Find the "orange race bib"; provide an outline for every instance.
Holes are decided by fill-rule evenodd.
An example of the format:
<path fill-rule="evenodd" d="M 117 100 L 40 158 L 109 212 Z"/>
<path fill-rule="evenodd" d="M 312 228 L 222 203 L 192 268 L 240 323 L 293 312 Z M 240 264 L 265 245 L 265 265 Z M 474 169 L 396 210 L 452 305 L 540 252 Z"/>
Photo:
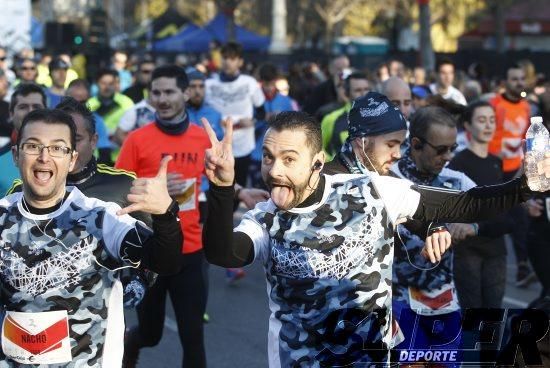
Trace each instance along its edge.
<path fill-rule="evenodd" d="M 446 314 L 459 309 L 458 301 L 453 284 L 447 284 L 438 289 L 428 291 L 419 289 L 417 288 L 409 287 L 409 299 L 411 308 L 417 313 L 421 315 L 431 315 Z"/>
<path fill-rule="evenodd" d="M 36 313 L 18 312 L 13 312 L 7 311 L 3 322 L 2 331 L 2 349 L 7 358 L 23 364 L 53 364 L 70 362 L 72 358 L 70 344 L 68 322 L 68 316 L 66 311 L 57 311 Z"/>

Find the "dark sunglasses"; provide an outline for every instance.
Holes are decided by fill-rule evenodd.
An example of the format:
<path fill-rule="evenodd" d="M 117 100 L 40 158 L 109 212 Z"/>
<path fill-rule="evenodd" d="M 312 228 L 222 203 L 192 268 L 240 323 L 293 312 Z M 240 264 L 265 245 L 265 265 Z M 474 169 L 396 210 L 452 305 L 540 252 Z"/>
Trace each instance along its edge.
<path fill-rule="evenodd" d="M 417 137 L 419 140 L 433 148 L 437 155 L 443 155 L 447 153 L 448 152 L 452 153 L 458 148 L 458 144 L 456 143 L 451 146 L 447 146 L 443 145 L 436 146 L 432 144 L 425 139 L 421 137 Z"/>
<path fill-rule="evenodd" d="M 5 61 L 7 58 L 7 56 L 2 56 L 4 57 L 0 57 L 0 61 Z"/>

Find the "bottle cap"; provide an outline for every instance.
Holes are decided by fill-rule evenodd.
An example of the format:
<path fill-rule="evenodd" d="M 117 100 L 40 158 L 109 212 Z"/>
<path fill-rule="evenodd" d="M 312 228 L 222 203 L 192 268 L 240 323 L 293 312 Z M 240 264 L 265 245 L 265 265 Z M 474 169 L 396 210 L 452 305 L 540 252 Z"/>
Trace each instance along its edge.
<path fill-rule="evenodd" d="M 530 123 L 532 124 L 539 123 L 543 123 L 543 118 L 540 116 L 535 116 L 530 118 Z"/>

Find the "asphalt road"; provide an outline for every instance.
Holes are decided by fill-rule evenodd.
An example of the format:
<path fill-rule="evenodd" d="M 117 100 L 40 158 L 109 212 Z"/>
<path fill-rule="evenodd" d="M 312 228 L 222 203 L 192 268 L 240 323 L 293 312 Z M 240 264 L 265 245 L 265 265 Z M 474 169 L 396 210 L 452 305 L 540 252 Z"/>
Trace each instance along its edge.
<path fill-rule="evenodd" d="M 234 285 L 227 285 L 224 270 L 215 266 L 210 266 L 210 288 L 208 306 L 208 312 L 211 322 L 205 325 L 208 366 L 215 368 L 258 368 L 267 367 L 267 327 L 269 314 L 268 309 L 265 277 L 261 265 L 256 264 L 246 268 L 247 276 Z M 170 306 L 161 343 L 157 347 L 142 349 L 138 367 L 145 368 L 171 368 L 180 366 L 182 352 L 176 330 L 173 311 Z M 515 279 L 515 261 L 510 248 L 508 254 L 508 281 L 504 306 L 510 308 L 523 308 L 539 294 L 540 286 L 536 283 L 532 284 L 527 288 L 518 289 L 512 284 Z M 134 312 L 127 312 L 127 322 L 130 326 L 135 323 L 135 316 Z"/>

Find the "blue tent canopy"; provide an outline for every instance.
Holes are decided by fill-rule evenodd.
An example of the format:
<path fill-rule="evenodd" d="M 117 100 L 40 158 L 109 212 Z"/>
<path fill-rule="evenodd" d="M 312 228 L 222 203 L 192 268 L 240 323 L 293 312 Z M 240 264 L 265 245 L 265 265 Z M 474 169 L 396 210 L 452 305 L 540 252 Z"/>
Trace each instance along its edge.
<path fill-rule="evenodd" d="M 228 36 L 226 32 L 228 19 L 226 16 L 220 13 L 215 17 L 205 26 L 190 33 L 182 40 L 180 52 L 207 52 L 209 49 L 209 43 L 214 40 L 224 43 L 228 41 Z M 239 25 L 235 25 L 235 31 L 236 41 L 242 44 L 245 51 L 266 51 L 270 43 L 270 38 L 265 36 L 261 36 L 254 33 Z"/>
<path fill-rule="evenodd" d="M 190 23 L 176 34 L 172 36 L 164 38 L 160 40 L 154 42 L 153 46 L 153 50 L 159 52 L 183 52 L 183 40 L 190 34 L 202 28 L 192 23 Z"/>

